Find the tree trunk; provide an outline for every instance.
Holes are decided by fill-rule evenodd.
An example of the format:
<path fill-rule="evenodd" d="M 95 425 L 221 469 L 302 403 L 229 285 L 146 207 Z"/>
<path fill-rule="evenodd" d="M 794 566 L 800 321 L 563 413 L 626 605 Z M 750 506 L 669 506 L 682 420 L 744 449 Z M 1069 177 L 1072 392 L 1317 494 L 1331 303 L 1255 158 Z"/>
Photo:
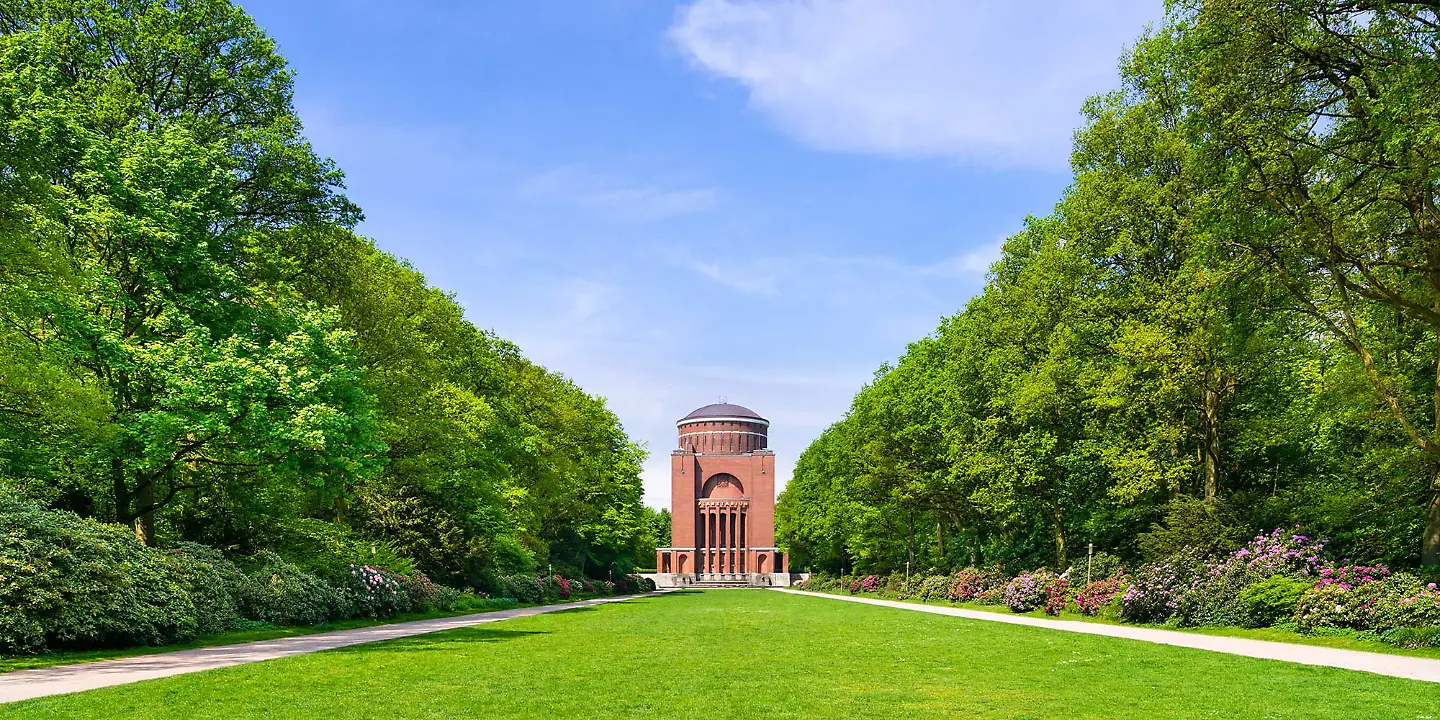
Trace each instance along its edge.
<path fill-rule="evenodd" d="M 1421 557 L 1421 564 L 1425 566 L 1440 566 L 1440 461 L 1434 461 L 1432 465 L 1427 502 L 1427 518 L 1422 538 Z M 1432 438 L 1440 438 L 1440 357 L 1436 357 L 1436 375 L 1434 389 L 1434 413 Z M 1440 300 L 1436 300 L 1435 307 L 1440 310 Z M 1432 285 L 1436 281 L 1432 275 Z"/>
<path fill-rule="evenodd" d="M 1066 567 L 1066 535 L 1062 516 L 1058 509 L 1052 509 L 1050 513 L 1053 525 L 1054 538 L 1056 545 L 1056 559 L 1055 572 L 1059 573 L 1064 571 Z"/>
<path fill-rule="evenodd" d="M 1431 474 L 1426 523 L 1422 539 L 1421 564 L 1425 566 L 1440 566 L 1440 463 L 1434 463 Z"/>
<path fill-rule="evenodd" d="M 914 513 L 912 509 L 908 514 L 907 525 L 908 529 L 907 542 L 907 550 L 908 562 L 913 565 L 915 559 L 914 546 Z"/>
<path fill-rule="evenodd" d="M 1204 451 L 1204 499 L 1208 502 L 1213 501 L 1218 493 L 1220 466 L 1220 450 L 1219 423 L 1221 392 L 1221 377 L 1217 371 L 1207 370 L 1205 374 L 1203 411 Z"/>
<path fill-rule="evenodd" d="M 153 546 L 154 538 L 154 480 L 149 480 L 141 483 L 136 489 L 134 495 L 135 512 L 134 527 L 137 539 L 145 546 Z"/>
<path fill-rule="evenodd" d="M 943 517 L 937 514 L 936 528 L 937 536 L 938 554 L 942 559 L 945 555 L 945 541 L 943 527 Z"/>

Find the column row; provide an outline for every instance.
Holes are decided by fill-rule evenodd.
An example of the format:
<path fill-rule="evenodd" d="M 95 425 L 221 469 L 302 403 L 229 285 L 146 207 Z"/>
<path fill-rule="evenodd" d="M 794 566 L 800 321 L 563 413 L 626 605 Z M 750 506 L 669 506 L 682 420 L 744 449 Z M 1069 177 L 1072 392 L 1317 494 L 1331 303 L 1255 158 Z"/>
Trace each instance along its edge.
<path fill-rule="evenodd" d="M 712 507 L 702 507 L 700 511 L 699 540 L 699 568 L 700 572 L 725 573 L 747 573 L 745 555 L 748 548 L 747 535 L 747 514 L 742 508 Z"/>

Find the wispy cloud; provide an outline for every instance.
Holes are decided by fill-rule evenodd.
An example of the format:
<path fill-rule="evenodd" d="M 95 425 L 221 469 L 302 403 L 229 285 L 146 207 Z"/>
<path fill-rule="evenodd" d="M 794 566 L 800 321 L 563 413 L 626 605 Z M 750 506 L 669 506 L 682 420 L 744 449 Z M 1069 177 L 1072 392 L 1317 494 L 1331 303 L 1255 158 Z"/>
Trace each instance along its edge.
<path fill-rule="evenodd" d="M 567 165 L 538 174 L 523 181 L 517 191 L 521 198 L 539 202 L 567 204 L 625 219 L 648 221 L 708 211 L 718 204 L 721 195 L 716 189 L 707 187 L 675 187 L 638 183 L 590 170 L 580 165 Z"/>
<path fill-rule="evenodd" d="M 1084 97 L 1113 87 L 1119 54 L 1139 35 L 1145 22 L 1161 16 L 1161 0 L 1015 0 L 695 0 L 679 10 L 669 36 L 694 63 L 715 75 L 746 86 L 752 104 L 802 141 L 824 149 L 904 156 L 942 156 L 999 165 L 1062 166 L 1067 159 L 1071 132 L 1080 120 L 1079 109 Z"/>
<path fill-rule="evenodd" d="M 884 256 L 829 256 L 814 254 L 783 257 L 754 257 L 727 264 L 696 259 L 693 255 L 673 254 L 677 263 L 712 281 L 749 295 L 768 296 L 779 295 L 785 287 L 810 289 L 818 285 L 846 289 L 856 283 L 863 283 L 880 288 L 903 285 L 916 278 L 982 278 L 1000 254 L 1000 243 L 996 242 L 927 264 L 915 264 Z"/>

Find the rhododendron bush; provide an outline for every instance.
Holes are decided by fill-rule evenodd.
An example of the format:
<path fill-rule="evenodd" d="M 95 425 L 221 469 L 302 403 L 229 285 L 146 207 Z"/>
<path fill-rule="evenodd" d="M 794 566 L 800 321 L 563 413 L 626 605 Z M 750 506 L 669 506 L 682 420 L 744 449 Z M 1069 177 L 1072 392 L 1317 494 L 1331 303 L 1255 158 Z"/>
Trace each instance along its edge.
<path fill-rule="evenodd" d="M 1059 576 L 1043 568 L 1010 576 L 1000 567 L 966 567 L 949 574 L 871 575 L 836 578 L 818 574 L 803 584 L 803 589 L 875 594 L 910 601 L 1004 605 L 1017 614 L 1041 611 L 1052 616 L 1071 611 L 1090 616 L 1103 615 L 1128 622 L 1197 626 L 1201 625 L 1259 627 L 1278 625 L 1306 631 L 1355 631 L 1406 646 L 1440 643 L 1440 591 L 1436 584 L 1407 573 L 1395 573 L 1385 566 L 1333 562 L 1325 552 L 1326 542 L 1303 535 L 1298 528 L 1264 532 L 1234 551 L 1211 555 L 1189 548 L 1161 561 L 1142 564 L 1132 572 L 1109 557 L 1103 567 L 1110 575 L 1085 584 L 1083 561 Z"/>

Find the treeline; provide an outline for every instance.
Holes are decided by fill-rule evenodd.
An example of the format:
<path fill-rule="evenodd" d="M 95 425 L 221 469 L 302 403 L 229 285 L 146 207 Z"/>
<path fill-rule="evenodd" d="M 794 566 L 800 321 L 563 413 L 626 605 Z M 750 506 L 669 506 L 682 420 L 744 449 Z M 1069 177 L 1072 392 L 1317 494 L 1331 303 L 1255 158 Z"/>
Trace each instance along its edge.
<path fill-rule="evenodd" d="M 1186 546 L 1210 552 L 1232 549 L 1261 530 L 1296 526 L 1329 539 L 1335 556 L 1407 566 L 1440 565 L 1440 89 L 1440 8 L 1429 2 L 1329 0 L 1190 0 L 1170 3 L 1164 24 L 1146 33 L 1122 60 L 1123 89 L 1089 100 L 1073 154 L 1074 181 L 1049 216 L 1034 218 L 1005 244 L 982 293 L 857 393 L 849 412 L 804 452 L 776 512 L 781 534 L 799 563 L 836 573 L 989 565 L 1063 568 L 1093 547 L 1129 559 L 1157 559 Z"/>
<path fill-rule="evenodd" d="M 641 505 L 640 465 L 645 455 L 601 400 L 524 358 L 516 347 L 468 322 L 459 306 L 410 267 L 352 232 L 362 212 L 343 195 L 342 172 L 307 143 L 292 104 L 292 73 L 267 37 L 242 10 L 223 0 L 0 0 L 0 486 L 59 509 L 129 526 L 146 545 L 197 541 L 243 558 L 268 550 L 310 564 L 410 562 L 439 583 L 482 588 L 499 574 L 547 571 L 617 577 L 653 555 L 653 514 Z"/>

